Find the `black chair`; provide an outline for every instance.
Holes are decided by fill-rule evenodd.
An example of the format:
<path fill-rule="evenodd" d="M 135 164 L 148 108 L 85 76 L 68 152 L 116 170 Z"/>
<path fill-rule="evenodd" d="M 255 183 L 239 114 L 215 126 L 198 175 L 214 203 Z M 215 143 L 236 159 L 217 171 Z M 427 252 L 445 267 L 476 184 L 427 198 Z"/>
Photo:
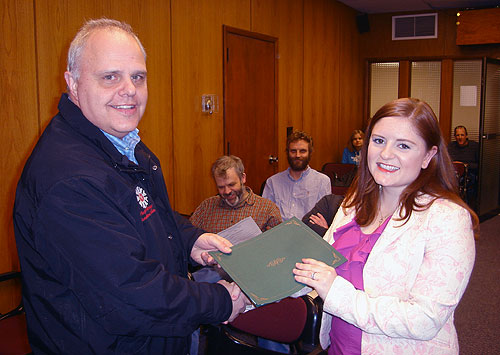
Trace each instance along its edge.
<path fill-rule="evenodd" d="M 352 164 L 330 163 L 325 163 L 322 168 L 321 172 L 330 177 L 331 182 L 332 186 L 332 193 L 336 195 L 345 195 L 355 176 L 356 172 L 356 165 Z"/>
<path fill-rule="evenodd" d="M 456 161 L 454 161 L 453 164 L 455 170 L 455 174 L 458 182 L 459 190 L 460 195 L 465 202 L 468 203 L 467 188 L 470 183 L 468 175 L 468 165 L 464 163 Z"/>
<path fill-rule="evenodd" d="M 14 354 L 19 355 L 29 354 L 32 352 L 28 341 L 27 332 L 26 319 L 22 302 L 15 308 L 4 314 L 0 314 L 0 354 Z M 12 280 L 21 277 L 21 273 L 16 271 L 0 274 L 0 282 Z"/>
<path fill-rule="evenodd" d="M 266 180 L 264 180 L 260 187 L 259 196 L 262 196 L 263 194 L 263 192 L 267 182 L 267 178 Z"/>
<path fill-rule="evenodd" d="M 259 347 L 257 338 L 259 337 L 290 345 L 290 354 L 308 354 L 313 353 L 317 354 L 321 352 L 319 344 L 319 333 L 321 321 L 322 303 L 320 298 L 313 299 L 306 295 L 298 298 L 287 298 L 279 302 L 263 306 L 241 315 L 228 325 L 212 326 L 207 329 L 207 354 L 276 354 L 279 353 Z"/>

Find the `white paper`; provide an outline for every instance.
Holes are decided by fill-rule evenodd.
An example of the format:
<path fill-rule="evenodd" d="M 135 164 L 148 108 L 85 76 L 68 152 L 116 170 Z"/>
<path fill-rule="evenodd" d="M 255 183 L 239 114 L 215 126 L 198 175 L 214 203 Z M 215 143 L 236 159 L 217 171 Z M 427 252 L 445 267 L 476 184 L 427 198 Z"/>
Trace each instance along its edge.
<path fill-rule="evenodd" d="M 259 235 L 263 233 L 262 232 L 252 217 L 249 216 L 224 230 L 217 233 L 219 235 L 225 238 L 235 245 Z M 198 282 L 205 282 L 214 283 L 222 279 L 232 282 L 231 278 L 227 274 L 222 268 L 214 267 L 204 267 L 192 273 L 194 280 Z M 247 311 L 253 308 L 247 307 Z"/>
<path fill-rule="evenodd" d="M 460 106 L 476 106 L 477 104 L 477 86 L 460 86 Z"/>
<path fill-rule="evenodd" d="M 230 241 L 234 246 L 242 242 L 250 239 L 263 233 L 262 232 L 254 220 L 251 216 L 245 218 L 237 223 L 222 231 L 217 233 L 219 235 L 225 238 Z"/>

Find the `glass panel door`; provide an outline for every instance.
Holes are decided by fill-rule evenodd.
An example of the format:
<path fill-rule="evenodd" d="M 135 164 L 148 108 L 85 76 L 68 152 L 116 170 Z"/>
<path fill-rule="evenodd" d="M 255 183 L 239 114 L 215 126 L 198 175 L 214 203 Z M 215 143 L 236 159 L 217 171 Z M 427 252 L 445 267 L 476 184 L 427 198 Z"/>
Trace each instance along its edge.
<path fill-rule="evenodd" d="M 449 146 L 449 150 L 452 160 L 456 160 L 467 164 L 468 169 L 467 177 L 460 182 L 464 200 L 478 213 L 478 199 L 479 154 L 479 132 L 481 112 L 481 104 L 482 100 L 481 96 L 482 68 L 482 60 L 478 59 L 476 60 L 458 60 L 454 62 L 453 69 L 453 84 L 452 107 L 451 130 L 450 134 L 451 138 L 451 142 Z M 454 128 L 458 126 L 464 126 L 467 134 L 468 142 L 463 143 L 456 142 L 454 134 Z M 463 128 L 459 131 L 463 132 Z"/>
<path fill-rule="evenodd" d="M 461 125 L 466 126 L 469 139 L 478 142 L 479 138 L 480 107 L 481 99 L 481 86 L 482 64 L 482 60 L 458 60 L 454 62 L 453 71 L 453 96 L 451 130 L 450 134 L 451 140 L 454 140 L 454 127 Z"/>
<path fill-rule="evenodd" d="M 500 205 L 500 109 L 500 60 L 486 59 L 484 62 L 482 116 L 481 114 L 480 155 L 479 194 L 479 215 L 482 216 L 495 211 Z"/>
<path fill-rule="evenodd" d="M 380 63 L 371 63 L 370 68 L 370 117 L 372 117 L 379 108 L 389 102 L 398 98 L 399 76 L 399 62 L 385 62 Z"/>
<path fill-rule="evenodd" d="M 441 86 L 441 61 L 416 61 L 411 63 L 411 80 L 410 93 L 411 97 L 422 100 L 428 103 L 431 107 L 439 121 Z"/>

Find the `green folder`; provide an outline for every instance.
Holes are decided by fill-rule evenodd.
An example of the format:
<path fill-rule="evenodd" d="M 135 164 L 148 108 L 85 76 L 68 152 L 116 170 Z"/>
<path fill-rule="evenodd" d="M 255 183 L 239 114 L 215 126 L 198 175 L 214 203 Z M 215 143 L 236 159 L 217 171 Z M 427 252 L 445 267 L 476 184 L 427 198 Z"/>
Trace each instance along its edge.
<path fill-rule="evenodd" d="M 294 217 L 267 231 L 249 240 L 232 247 L 232 253 L 227 254 L 217 251 L 209 252 L 220 265 L 231 277 L 256 306 L 259 306 L 280 300 L 297 292 L 306 286 L 294 280 L 292 271 L 296 262 L 300 262 L 304 258 L 314 258 L 334 267 L 341 265 L 347 260 L 328 243 L 298 219 Z"/>

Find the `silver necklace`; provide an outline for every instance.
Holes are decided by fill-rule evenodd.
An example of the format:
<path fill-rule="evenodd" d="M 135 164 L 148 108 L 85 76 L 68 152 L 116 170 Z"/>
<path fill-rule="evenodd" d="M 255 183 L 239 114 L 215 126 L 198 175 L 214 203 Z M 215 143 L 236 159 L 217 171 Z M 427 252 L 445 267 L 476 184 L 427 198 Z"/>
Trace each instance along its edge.
<path fill-rule="evenodd" d="M 381 215 L 380 216 L 378 222 L 379 227 L 387 218 L 393 214 L 393 212 L 385 216 Z"/>
<path fill-rule="evenodd" d="M 380 226 L 388 217 L 393 215 L 394 211 L 393 209 L 393 211 L 385 216 L 384 217 L 380 211 L 380 216 L 378 220 L 378 226 Z M 382 185 L 378 185 L 379 193 L 379 195 L 381 195 L 383 190 L 383 186 Z"/>

